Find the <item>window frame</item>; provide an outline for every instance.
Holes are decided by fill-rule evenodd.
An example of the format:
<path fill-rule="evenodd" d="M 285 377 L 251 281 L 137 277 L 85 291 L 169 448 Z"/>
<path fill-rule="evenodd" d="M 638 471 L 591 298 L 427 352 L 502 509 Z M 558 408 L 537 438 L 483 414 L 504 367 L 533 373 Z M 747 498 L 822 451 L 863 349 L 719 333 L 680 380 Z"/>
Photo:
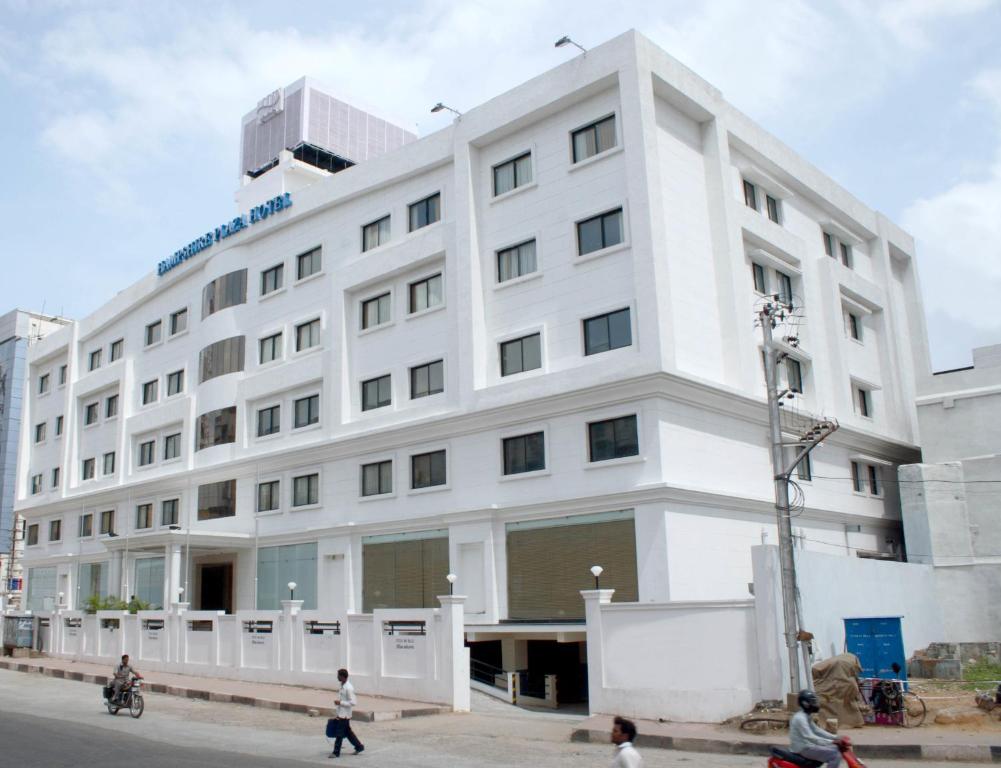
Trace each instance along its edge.
<path fill-rule="evenodd" d="M 314 427 L 321 424 L 320 393 L 317 392 L 293 399 L 292 413 L 293 421 L 292 431 Z M 312 401 L 316 399 L 315 419 L 302 424 L 298 424 L 298 403 L 305 401 L 310 401 L 307 407 L 307 414 L 312 417 L 313 413 Z"/>
<path fill-rule="evenodd" d="M 449 451 L 446 447 L 442 447 L 409 454 L 409 494 L 417 493 L 435 490 L 444 490 L 449 488 L 450 473 L 449 468 Z M 439 454 L 443 455 L 441 466 L 445 476 L 441 483 L 430 482 L 425 485 L 416 486 L 415 460 L 427 458 L 429 463 L 428 467 L 429 479 L 433 481 L 434 475 L 433 457 Z"/>
<path fill-rule="evenodd" d="M 163 448 L 162 461 L 167 462 L 176 461 L 182 458 L 182 432 L 172 432 L 163 436 Z M 173 455 L 169 455 L 169 448 L 173 445 L 177 448 Z"/>
<path fill-rule="evenodd" d="M 62 541 L 61 528 L 62 519 L 62 518 L 49 520 L 48 542 L 58 542 Z"/>
<path fill-rule="evenodd" d="M 622 463 L 642 459 L 642 438 L 640 425 L 639 412 L 606 417 L 585 421 L 585 432 L 587 440 L 587 466 L 607 466 L 611 463 Z M 613 440 L 614 446 L 613 451 L 614 455 L 603 458 L 595 458 L 595 442 L 593 432 L 594 428 L 600 425 L 612 423 Z M 616 423 L 633 420 L 636 446 L 636 451 L 632 453 L 619 453 L 618 438 L 616 431 Z"/>
<path fill-rule="evenodd" d="M 160 526 L 167 527 L 174 525 L 179 525 L 180 501 L 179 497 L 178 498 L 162 499 L 160 502 Z M 168 504 L 172 505 L 172 519 L 168 521 L 166 514 Z"/>
<path fill-rule="evenodd" d="M 159 378 L 155 379 L 144 382 L 141 386 L 141 405 L 144 406 L 150 405 L 159 401 Z M 148 397 L 148 392 L 152 392 L 152 397 Z"/>
<path fill-rule="evenodd" d="M 576 260 L 587 258 L 592 258 L 596 255 L 604 254 L 614 248 L 626 247 L 628 243 L 626 227 L 625 205 L 620 205 L 575 221 L 574 225 L 576 248 Z M 581 226 L 596 220 L 600 219 L 601 247 L 582 252 Z M 618 242 L 612 243 L 607 242 L 606 233 L 606 219 L 617 215 L 619 219 L 619 230 L 621 238 Z"/>
<path fill-rule="evenodd" d="M 94 512 L 83 512 L 78 517 L 78 533 L 77 537 L 80 539 L 92 538 L 94 534 Z"/>
<path fill-rule="evenodd" d="M 620 133 L 618 123 L 618 115 L 615 111 L 569 131 L 571 167 L 578 166 L 582 163 L 597 157 L 603 156 L 620 146 Z M 578 158 L 576 137 L 588 132 L 593 132 L 594 138 L 595 152 Z M 613 143 L 608 147 L 600 148 L 598 138 L 601 134 L 598 129 L 601 124 L 612 121 L 613 129 Z"/>
<path fill-rule="evenodd" d="M 119 400 L 119 394 L 116 393 L 111 395 L 106 396 L 104 405 L 105 419 L 106 420 L 117 418 L 118 414 Z"/>
<path fill-rule="evenodd" d="M 284 276 L 284 260 L 260 272 L 259 289 L 259 297 L 263 298 L 277 293 L 285 289 Z M 274 287 L 268 288 L 268 280 L 269 276 L 273 276 L 272 282 Z M 298 260 L 297 262 L 297 271 L 298 269 Z"/>
<path fill-rule="evenodd" d="M 151 439 L 139 441 L 138 446 L 138 452 L 137 465 L 139 468 L 153 466 L 156 462 L 157 455 L 156 448 L 157 439 L 155 437 Z"/>
<path fill-rule="evenodd" d="M 501 436 L 500 441 L 501 463 L 501 479 L 517 478 L 545 474 L 549 474 L 548 453 L 548 435 L 546 429 L 538 429 L 533 431 Z M 542 467 L 513 470 L 508 462 L 508 445 L 514 441 L 520 440 L 525 441 L 530 438 L 538 438 L 541 443 Z M 523 448 L 523 453 L 527 458 L 528 452 L 528 445 L 526 441 Z"/>
<path fill-rule="evenodd" d="M 87 457 L 82 460 L 81 469 L 81 481 L 86 481 L 95 479 L 96 475 L 96 457 Z"/>
<path fill-rule="evenodd" d="M 544 351 L 542 339 L 542 330 L 537 330 L 525 334 L 501 340 L 498 343 L 498 365 L 501 378 L 527 373 L 544 370 Z M 535 337 L 538 337 L 539 355 L 539 365 L 531 368 L 524 368 L 524 340 Z M 514 343 L 521 343 L 521 351 L 520 355 L 522 367 L 518 370 L 509 371 L 505 372 L 505 348 Z"/>
<path fill-rule="evenodd" d="M 269 437 L 281 433 L 281 415 L 282 405 L 281 402 L 263 406 L 255 409 L 255 438 L 261 438 Z M 269 412 L 269 420 L 273 428 L 266 432 L 261 433 L 262 416 L 265 412 Z M 271 413 L 277 410 L 277 414 Z"/>
<path fill-rule="evenodd" d="M 291 490 L 291 503 L 290 507 L 292 510 L 320 506 L 320 480 L 321 474 L 318 470 L 305 474 L 297 475 L 293 475 L 290 482 Z M 297 503 L 299 484 L 302 480 L 306 480 L 306 500 L 301 503 Z"/>
<path fill-rule="evenodd" d="M 168 334 L 170 338 L 186 333 L 188 329 L 188 318 L 189 312 L 187 307 L 183 307 L 169 314 Z M 183 318 L 183 327 L 178 327 L 178 321 Z"/>
<path fill-rule="evenodd" d="M 269 478 L 260 480 L 256 485 L 255 498 L 255 514 L 272 514 L 282 512 L 281 485 L 281 478 Z M 268 490 L 267 495 L 272 506 L 263 509 L 261 505 L 262 497 L 262 491 L 266 487 Z"/>
<path fill-rule="evenodd" d="M 98 535 L 108 535 L 115 532 L 115 512 L 114 508 L 109 510 L 103 510 L 98 513 Z"/>
<path fill-rule="evenodd" d="M 392 290 L 387 290 L 360 301 L 360 332 L 370 331 L 391 325 L 393 322 L 393 294 Z M 366 313 L 367 307 L 375 303 L 377 320 L 372 324 L 367 324 Z M 382 302 L 383 298 L 387 300 L 387 319 L 379 321 L 378 319 L 381 315 L 382 304 L 377 302 Z"/>
<path fill-rule="evenodd" d="M 163 323 L 162 319 L 158 319 L 150 323 L 146 324 L 144 331 L 144 348 L 152 347 L 162 342 L 163 338 Z M 155 339 L 153 337 L 155 333 Z"/>
<path fill-rule="evenodd" d="M 266 365 L 277 362 L 282 360 L 284 356 L 284 330 L 278 330 L 277 332 L 258 338 L 258 365 Z M 264 352 L 265 346 L 269 341 L 273 355 L 268 361 L 264 359 Z"/>
<path fill-rule="evenodd" d="M 390 212 L 363 225 L 361 229 L 361 253 L 369 252 L 385 245 L 392 241 L 392 217 Z M 368 246 L 368 235 L 370 227 L 375 227 L 376 238 L 377 242 Z M 386 223 L 386 240 L 381 239 L 383 229 L 381 224 Z"/>
<path fill-rule="evenodd" d="M 444 393 L 445 389 L 445 377 L 444 358 L 438 359 L 408 367 L 409 372 L 410 400 L 415 400 L 433 396 Z M 427 369 L 428 391 L 422 394 L 415 394 L 415 376 L 420 369 Z M 441 389 L 433 390 L 431 383 L 432 380 L 430 367 L 438 364 L 441 368 Z"/>
<path fill-rule="evenodd" d="M 441 198 L 440 190 L 436 192 L 412 203 L 408 204 L 408 232 L 412 233 L 424 228 L 440 222 L 442 213 Z M 425 215 L 427 219 L 426 223 L 414 226 L 414 211 L 420 206 L 424 206 L 425 210 Z M 430 208 L 429 204 L 432 200 L 436 201 L 436 217 L 432 220 L 430 217 Z"/>
<path fill-rule="evenodd" d="M 121 359 L 124 352 L 124 338 L 120 338 L 111 342 L 109 346 L 109 365 Z"/>
<path fill-rule="evenodd" d="M 527 188 L 535 182 L 534 156 L 531 148 L 508 159 L 491 166 L 491 199 L 500 199 L 520 189 Z M 498 192 L 498 172 L 502 170 L 511 165 L 513 183 L 511 187 L 502 192 Z M 529 178 L 519 181 L 519 161 L 528 158 Z"/>
<path fill-rule="evenodd" d="M 362 412 L 366 412 L 392 406 L 393 402 L 393 385 L 391 373 L 386 373 L 361 381 L 361 392 L 360 407 Z M 375 404 L 368 404 L 367 396 L 370 389 L 370 385 L 374 385 L 375 389 Z M 385 382 L 385 388 L 388 392 L 388 399 L 383 401 L 383 385 Z"/>
<path fill-rule="evenodd" d="M 107 477 L 115 474 L 117 457 L 116 455 L 116 451 L 110 451 L 104 453 L 102 457 L 102 476 Z M 109 458 L 110 460 L 110 472 L 109 469 Z"/>
<path fill-rule="evenodd" d="M 101 368 L 102 366 L 103 349 L 101 348 L 89 351 L 88 358 L 88 372 L 92 372 Z"/>
<path fill-rule="evenodd" d="M 149 530 L 155 527 L 154 503 L 150 502 L 144 502 L 136 505 L 135 510 L 135 530 Z M 141 514 L 145 514 L 145 520 L 146 524 L 142 525 Z"/>
<path fill-rule="evenodd" d="M 389 497 L 395 494 L 395 479 L 394 462 L 393 458 L 389 458 L 360 464 L 359 468 L 360 478 L 359 496 L 363 499 L 370 499 L 378 497 Z M 366 469 L 376 467 L 376 490 L 370 493 L 366 493 Z M 387 464 L 389 468 L 389 489 L 383 489 L 383 469 Z"/>
<path fill-rule="evenodd" d="M 50 375 L 48 372 L 40 374 L 38 378 L 38 385 L 37 394 L 42 395 L 49 393 L 50 379 Z"/>
<path fill-rule="evenodd" d="M 297 354 L 322 347 L 322 321 L 320 317 L 315 317 L 311 319 L 294 325 L 295 343 L 295 353 Z M 302 333 L 304 329 L 308 332 L 308 341 L 313 341 L 315 328 L 315 343 L 311 343 L 306 346 L 302 346 Z"/>
<path fill-rule="evenodd" d="M 515 244 L 496 249 L 494 253 L 495 271 L 494 269 L 495 286 L 502 286 L 526 279 L 533 275 L 540 274 L 538 238 L 534 236 Z M 515 253 L 518 273 L 508 277 L 503 277 L 502 262 L 502 256 Z M 534 266 L 530 271 L 522 271 L 523 262 L 522 249 L 527 245 L 532 245 L 532 259 Z"/>
<path fill-rule="evenodd" d="M 583 347 L 583 355 L 587 357 L 633 346 L 633 313 L 630 305 L 581 319 L 581 328 Z M 605 320 L 606 335 L 609 345 L 606 349 L 597 349 L 591 350 L 588 343 L 588 323 Z M 627 325 L 628 339 L 627 343 L 612 346 L 611 320 L 612 316 L 619 315 L 624 312 L 627 316 Z"/>
<path fill-rule="evenodd" d="M 94 401 L 96 402 L 84 404 L 84 426 L 86 427 L 93 426 L 99 423 L 100 417 L 99 412 L 100 401 Z M 93 419 L 90 418 L 93 412 Z"/>
<path fill-rule="evenodd" d="M 445 307 L 445 294 L 444 275 L 442 271 L 438 272 L 408 283 L 407 297 L 408 301 L 408 316 L 415 316 L 437 310 Z M 424 286 L 426 307 L 415 309 L 415 290 L 420 286 Z M 434 305 L 430 303 L 431 292 L 430 287 L 431 282 L 437 278 L 439 284 L 439 291 L 440 301 Z"/>
<path fill-rule="evenodd" d="M 166 390 L 165 397 L 169 398 L 183 394 L 185 390 L 185 369 L 174 370 L 166 375 Z M 176 389 L 172 392 L 172 382 L 178 381 L 179 383 Z"/>
<path fill-rule="evenodd" d="M 295 259 L 296 269 L 296 285 L 317 275 L 323 274 L 323 246 L 321 244 L 296 255 Z M 302 266 L 306 257 L 309 257 L 309 264 L 312 270 L 304 275 Z M 316 267 L 317 255 L 319 258 L 319 263 Z M 316 269 L 312 269 L 315 265 Z"/>

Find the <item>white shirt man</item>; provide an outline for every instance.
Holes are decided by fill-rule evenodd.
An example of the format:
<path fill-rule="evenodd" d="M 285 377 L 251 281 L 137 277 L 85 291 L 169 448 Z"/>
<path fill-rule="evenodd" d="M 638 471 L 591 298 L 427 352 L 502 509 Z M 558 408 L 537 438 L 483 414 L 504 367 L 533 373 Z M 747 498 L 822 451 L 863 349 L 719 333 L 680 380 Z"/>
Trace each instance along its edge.
<path fill-rule="evenodd" d="M 335 714 L 335 730 L 333 750 L 329 757 L 336 758 L 340 756 L 342 740 L 346 737 L 355 749 L 355 754 L 359 754 L 364 751 L 365 747 L 354 733 L 351 726 L 351 721 L 353 710 L 357 703 L 357 699 L 353 684 L 348 681 L 349 674 L 346 669 L 340 669 L 337 674 L 340 685 L 339 697 L 335 700 L 336 709 Z"/>
<path fill-rule="evenodd" d="M 616 746 L 615 756 L 612 763 L 612 768 L 642 768 L 643 763 L 642 758 L 632 743 L 636 736 L 636 729 L 635 724 L 624 718 L 616 716 L 614 720 L 611 740 Z"/>

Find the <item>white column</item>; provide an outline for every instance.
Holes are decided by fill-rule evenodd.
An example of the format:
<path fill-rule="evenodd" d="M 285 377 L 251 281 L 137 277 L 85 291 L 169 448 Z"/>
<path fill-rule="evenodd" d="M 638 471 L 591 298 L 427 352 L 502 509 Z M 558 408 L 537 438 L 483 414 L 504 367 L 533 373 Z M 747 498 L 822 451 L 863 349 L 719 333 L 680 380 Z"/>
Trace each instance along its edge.
<path fill-rule="evenodd" d="M 119 550 L 115 550 L 110 553 L 108 585 L 108 590 L 109 594 L 120 598 L 123 585 L 123 553 Z"/>
<path fill-rule="evenodd" d="M 469 652 L 464 643 L 464 608 L 467 596 L 455 595 L 447 595 L 437 597 L 441 605 L 442 620 L 441 625 L 443 636 L 441 646 L 444 652 L 442 675 L 447 686 L 447 694 L 454 712 L 466 712 L 470 710 L 470 685 Z"/>
<path fill-rule="evenodd" d="M 304 600 L 280 600 L 282 612 L 281 656 L 281 670 L 292 672 L 297 671 L 297 665 L 300 655 L 297 651 L 297 645 L 301 645 L 302 633 L 296 631 L 299 625 L 298 615 L 302 607 Z"/>
<path fill-rule="evenodd" d="M 604 687 L 604 671 L 603 626 L 601 618 L 601 606 L 610 603 L 615 589 L 598 589 L 594 590 L 582 590 L 580 593 L 585 602 L 588 678 L 589 713 L 593 714 L 603 711 L 602 706 Z"/>
<path fill-rule="evenodd" d="M 165 546 L 165 576 L 163 606 L 165 611 L 181 600 L 177 589 L 182 586 L 181 577 L 181 566 L 182 548 L 180 543 L 172 543 Z"/>

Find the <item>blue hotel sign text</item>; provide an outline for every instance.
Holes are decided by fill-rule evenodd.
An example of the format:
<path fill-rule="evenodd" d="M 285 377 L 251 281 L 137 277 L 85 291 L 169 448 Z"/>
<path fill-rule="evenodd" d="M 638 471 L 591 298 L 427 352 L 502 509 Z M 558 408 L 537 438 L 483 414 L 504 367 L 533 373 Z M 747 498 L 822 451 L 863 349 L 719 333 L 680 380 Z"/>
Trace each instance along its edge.
<path fill-rule="evenodd" d="M 249 213 L 241 215 L 205 234 L 199 237 L 158 264 L 157 275 L 162 275 L 218 242 L 274 214 L 291 207 L 292 203 L 291 194 L 287 192 L 252 208 Z"/>

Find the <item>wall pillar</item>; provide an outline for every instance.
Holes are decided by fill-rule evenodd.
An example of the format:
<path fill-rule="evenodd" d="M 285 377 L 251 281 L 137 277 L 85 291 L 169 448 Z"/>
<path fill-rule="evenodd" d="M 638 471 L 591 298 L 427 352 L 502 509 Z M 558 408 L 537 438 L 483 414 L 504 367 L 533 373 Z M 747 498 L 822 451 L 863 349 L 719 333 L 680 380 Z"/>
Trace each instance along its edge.
<path fill-rule="evenodd" d="M 587 649 L 589 711 L 592 714 L 602 711 L 602 702 L 604 687 L 604 671 L 603 626 L 601 618 L 601 606 L 610 603 L 615 589 L 596 589 L 594 590 L 582 590 L 580 593 L 585 602 L 585 610 Z"/>
<path fill-rule="evenodd" d="M 165 571 L 163 605 L 165 610 L 179 602 L 181 598 L 178 589 L 182 586 L 181 577 L 181 566 L 182 548 L 180 543 L 170 543 L 165 546 Z"/>
<path fill-rule="evenodd" d="M 466 596 L 456 595 L 445 595 L 437 598 L 441 605 L 442 620 L 441 624 L 443 635 L 441 642 L 445 663 L 441 671 L 442 679 L 446 686 L 446 696 L 452 704 L 453 711 L 466 712 L 470 710 L 470 686 L 469 651 L 464 642 L 464 620 Z"/>
<path fill-rule="evenodd" d="M 280 643 L 281 648 L 280 663 L 282 671 L 296 671 L 301 658 L 301 645 L 302 633 L 297 631 L 300 622 L 299 616 L 304 600 L 280 600 L 282 613 L 281 620 L 282 633 Z"/>
<path fill-rule="evenodd" d="M 501 639 L 502 655 L 502 661 L 501 665 L 504 670 L 508 672 L 523 670 L 528 668 L 528 655 L 527 640 L 508 638 Z"/>

